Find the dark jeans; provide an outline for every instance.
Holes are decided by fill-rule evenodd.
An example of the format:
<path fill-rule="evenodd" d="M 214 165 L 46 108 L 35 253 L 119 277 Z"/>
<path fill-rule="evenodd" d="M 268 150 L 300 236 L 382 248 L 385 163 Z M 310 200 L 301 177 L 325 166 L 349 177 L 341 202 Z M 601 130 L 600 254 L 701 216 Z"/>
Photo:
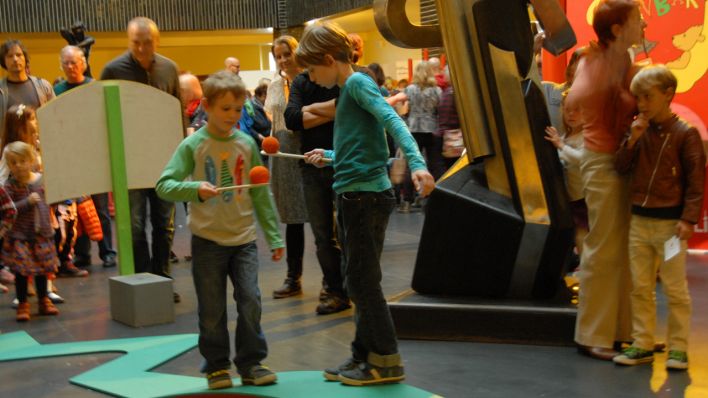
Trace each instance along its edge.
<path fill-rule="evenodd" d="M 207 374 L 218 370 L 230 368 L 230 342 L 227 324 L 227 307 L 226 303 L 227 279 L 230 279 L 234 288 L 233 297 L 236 302 L 237 314 L 235 338 L 235 354 L 234 363 L 239 371 L 246 370 L 252 366 L 260 363 L 267 355 L 267 344 L 260 325 L 261 315 L 261 297 L 258 285 L 258 256 L 255 242 L 237 246 L 222 246 L 212 241 L 192 235 L 192 272 L 198 303 L 199 329 L 199 349 L 207 364 L 203 369 Z"/>
<path fill-rule="evenodd" d="M 332 167 L 318 168 L 311 166 L 306 166 L 302 168 L 303 185 L 306 205 L 309 217 L 309 221 L 315 238 L 316 252 L 324 277 L 324 287 L 328 292 L 344 295 L 344 288 L 342 272 L 342 253 L 336 237 L 335 218 L 335 194 L 332 188 L 334 171 Z"/>
<path fill-rule="evenodd" d="M 103 193 L 90 196 L 93 201 L 100 221 L 103 235 L 103 240 L 97 242 L 99 250 L 99 257 L 104 261 L 108 260 L 108 256 L 115 256 L 116 252 L 113 247 L 111 221 L 108 205 L 109 199 L 108 193 Z M 91 242 L 87 234 L 77 237 L 74 249 L 75 257 L 75 261 L 81 263 L 90 264 L 91 260 L 90 247 L 91 249 Z"/>
<path fill-rule="evenodd" d="M 392 189 L 381 192 L 349 192 L 338 195 L 337 200 L 338 214 L 337 218 L 340 241 L 343 242 L 345 283 L 350 297 L 355 304 L 355 313 L 354 318 L 356 327 L 355 338 L 352 344 L 353 358 L 366 361 L 369 353 L 389 355 L 398 353 L 396 335 L 392 320 L 381 286 L 382 275 L 380 261 L 386 230 L 390 214 L 396 203 Z"/>
<path fill-rule="evenodd" d="M 299 280 L 302 274 L 303 268 L 304 246 L 304 224 L 286 224 L 286 230 L 287 272 L 287 277 L 295 280 Z"/>
<path fill-rule="evenodd" d="M 175 207 L 173 202 L 164 201 L 158 197 L 153 188 L 129 190 L 129 196 L 131 216 L 132 235 L 135 269 L 135 273 L 147 272 L 166 277 L 170 277 L 170 268 L 169 258 L 174 235 L 174 219 Z M 145 229 L 148 203 L 150 207 L 150 219 L 152 227 L 152 257 L 151 257 Z"/>

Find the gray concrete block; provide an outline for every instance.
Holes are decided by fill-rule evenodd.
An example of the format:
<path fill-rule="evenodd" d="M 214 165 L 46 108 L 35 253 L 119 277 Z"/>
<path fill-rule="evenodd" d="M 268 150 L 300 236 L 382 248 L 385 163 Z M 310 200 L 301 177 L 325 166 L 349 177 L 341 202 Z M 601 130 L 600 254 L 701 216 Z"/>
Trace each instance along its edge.
<path fill-rule="evenodd" d="M 118 276 L 109 278 L 109 285 L 111 316 L 116 321 L 135 327 L 154 325 L 174 322 L 175 316 L 173 297 L 173 281 L 168 278 L 148 273 L 139 273 L 134 275 Z"/>

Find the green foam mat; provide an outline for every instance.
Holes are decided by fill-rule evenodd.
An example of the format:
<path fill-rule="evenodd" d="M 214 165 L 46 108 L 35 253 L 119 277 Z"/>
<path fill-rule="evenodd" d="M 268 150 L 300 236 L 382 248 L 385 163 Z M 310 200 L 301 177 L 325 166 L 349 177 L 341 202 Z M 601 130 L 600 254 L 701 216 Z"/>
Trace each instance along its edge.
<path fill-rule="evenodd" d="M 72 384 L 116 396 L 142 398 L 154 397 L 223 395 L 280 398 L 330 397 L 335 398 L 382 398 L 386 397 L 407 398 L 433 398 L 439 396 L 405 384 L 395 384 L 367 387 L 350 387 L 334 382 L 325 382 L 320 371 L 306 371 L 278 372 L 278 383 L 268 386 L 240 386 L 240 382 L 236 377 L 233 388 L 215 391 L 207 391 L 205 378 L 150 372 L 154 368 L 197 346 L 198 335 L 194 334 L 132 338 L 40 345 L 24 331 L 0 335 L 0 361 L 28 360 L 49 357 L 95 353 L 118 352 L 126 354 L 70 379 Z"/>

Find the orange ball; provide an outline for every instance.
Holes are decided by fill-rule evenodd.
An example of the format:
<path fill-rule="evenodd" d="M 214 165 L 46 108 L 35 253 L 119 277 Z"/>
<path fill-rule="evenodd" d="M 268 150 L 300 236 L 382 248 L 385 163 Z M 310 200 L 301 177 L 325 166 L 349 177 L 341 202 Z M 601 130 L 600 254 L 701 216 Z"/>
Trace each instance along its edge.
<path fill-rule="evenodd" d="M 269 180 L 269 172 L 267 168 L 263 166 L 256 166 L 251 169 L 249 173 L 250 183 L 255 184 L 267 183 Z"/>
<path fill-rule="evenodd" d="M 279 149 L 279 143 L 278 139 L 272 136 L 268 136 L 263 139 L 262 144 L 262 148 L 266 153 L 270 154 L 274 154 L 278 153 Z"/>

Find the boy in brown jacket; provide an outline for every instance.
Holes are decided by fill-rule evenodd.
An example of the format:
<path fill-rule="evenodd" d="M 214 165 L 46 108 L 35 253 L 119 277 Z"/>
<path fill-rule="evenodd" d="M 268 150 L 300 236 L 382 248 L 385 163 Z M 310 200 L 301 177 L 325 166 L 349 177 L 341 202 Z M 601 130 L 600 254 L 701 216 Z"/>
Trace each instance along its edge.
<path fill-rule="evenodd" d="M 692 234 L 700 215 L 703 196 L 706 160 L 700 136 L 696 128 L 677 117 L 669 108 L 677 86 L 676 78 L 669 69 L 662 65 L 655 65 L 643 69 L 633 78 L 630 88 L 637 99 L 639 114 L 632 124 L 629 135 L 617 153 L 616 166 L 618 172 L 631 174 L 630 192 L 632 205 L 632 214 L 629 236 L 630 267 L 633 284 L 631 299 L 633 333 L 633 344 L 612 360 L 617 364 L 632 365 L 652 362 L 656 319 L 655 288 L 657 271 L 660 270 L 662 286 L 668 302 L 668 354 L 667 368 L 683 370 L 688 368 L 687 350 L 691 307 L 685 272 L 687 240 Z M 676 254 L 665 256 L 665 248 L 673 246 L 678 249 Z"/>

